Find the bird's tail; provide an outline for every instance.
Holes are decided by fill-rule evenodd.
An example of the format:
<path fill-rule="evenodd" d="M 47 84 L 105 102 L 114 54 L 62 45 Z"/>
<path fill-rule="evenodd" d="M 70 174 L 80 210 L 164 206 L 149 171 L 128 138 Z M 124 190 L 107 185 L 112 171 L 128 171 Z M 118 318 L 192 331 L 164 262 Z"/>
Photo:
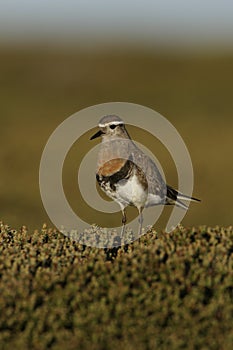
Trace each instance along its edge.
<path fill-rule="evenodd" d="M 196 198 L 185 195 L 178 191 L 172 188 L 171 186 L 167 185 L 167 193 L 166 200 L 165 204 L 169 205 L 174 204 L 184 209 L 188 209 L 188 206 L 182 202 L 182 200 L 187 201 L 191 201 L 200 202 L 200 200 Z"/>

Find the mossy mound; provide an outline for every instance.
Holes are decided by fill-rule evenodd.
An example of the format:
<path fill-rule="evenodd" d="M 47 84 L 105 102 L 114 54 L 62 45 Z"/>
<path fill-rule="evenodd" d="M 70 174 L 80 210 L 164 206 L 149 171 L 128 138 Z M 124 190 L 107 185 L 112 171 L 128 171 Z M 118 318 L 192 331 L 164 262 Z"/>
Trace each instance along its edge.
<path fill-rule="evenodd" d="M 54 230 L 43 227 L 41 231 L 30 232 L 24 227 L 18 231 L 11 230 L 7 225 L 1 224 L 0 231 L 0 349 L 9 349 L 124 349 L 231 349 L 233 341 L 232 321 L 233 317 L 233 234 L 232 227 L 226 228 L 218 227 L 178 228 L 169 234 L 151 231 L 132 244 L 112 249 L 99 249 L 80 245 Z"/>

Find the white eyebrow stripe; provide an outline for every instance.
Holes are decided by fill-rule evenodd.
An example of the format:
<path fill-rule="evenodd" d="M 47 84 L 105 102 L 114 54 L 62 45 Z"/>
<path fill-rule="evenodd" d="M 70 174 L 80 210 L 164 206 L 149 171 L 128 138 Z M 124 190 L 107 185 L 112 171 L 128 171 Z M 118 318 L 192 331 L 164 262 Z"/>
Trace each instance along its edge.
<path fill-rule="evenodd" d="M 124 123 L 121 121 L 112 121 L 114 122 L 110 122 L 103 124 L 102 124 L 97 125 L 100 127 L 104 127 L 110 125 L 119 125 Z"/>

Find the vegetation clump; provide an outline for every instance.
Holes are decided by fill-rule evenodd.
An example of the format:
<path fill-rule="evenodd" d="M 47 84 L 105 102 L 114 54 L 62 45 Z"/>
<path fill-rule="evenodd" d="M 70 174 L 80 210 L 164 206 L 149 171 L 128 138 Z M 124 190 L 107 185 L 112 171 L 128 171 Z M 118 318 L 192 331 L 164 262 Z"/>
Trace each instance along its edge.
<path fill-rule="evenodd" d="M 25 226 L 17 232 L 1 222 L 0 230 L 0 349 L 96 349 L 231 349 L 233 341 L 232 321 L 233 317 L 233 227 L 224 228 L 220 227 L 177 228 L 170 234 L 152 230 L 133 243 L 112 249 L 99 249 L 81 245 L 53 229 L 48 229 L 45 224 L 40 231 L 29 232 Z"/>

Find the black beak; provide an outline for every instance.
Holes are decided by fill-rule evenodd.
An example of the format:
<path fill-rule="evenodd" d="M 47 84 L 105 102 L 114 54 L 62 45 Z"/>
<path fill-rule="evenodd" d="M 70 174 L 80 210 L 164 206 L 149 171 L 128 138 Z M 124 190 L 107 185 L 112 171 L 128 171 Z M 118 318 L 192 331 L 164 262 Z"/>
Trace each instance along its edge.
<path fill-rule="evenodd" d="M 94 138 L 100 137 L 103 133 L 100 129 L 98 132 L 93 135 L 90 139 L 91 140 L 96 139 Z"/>

